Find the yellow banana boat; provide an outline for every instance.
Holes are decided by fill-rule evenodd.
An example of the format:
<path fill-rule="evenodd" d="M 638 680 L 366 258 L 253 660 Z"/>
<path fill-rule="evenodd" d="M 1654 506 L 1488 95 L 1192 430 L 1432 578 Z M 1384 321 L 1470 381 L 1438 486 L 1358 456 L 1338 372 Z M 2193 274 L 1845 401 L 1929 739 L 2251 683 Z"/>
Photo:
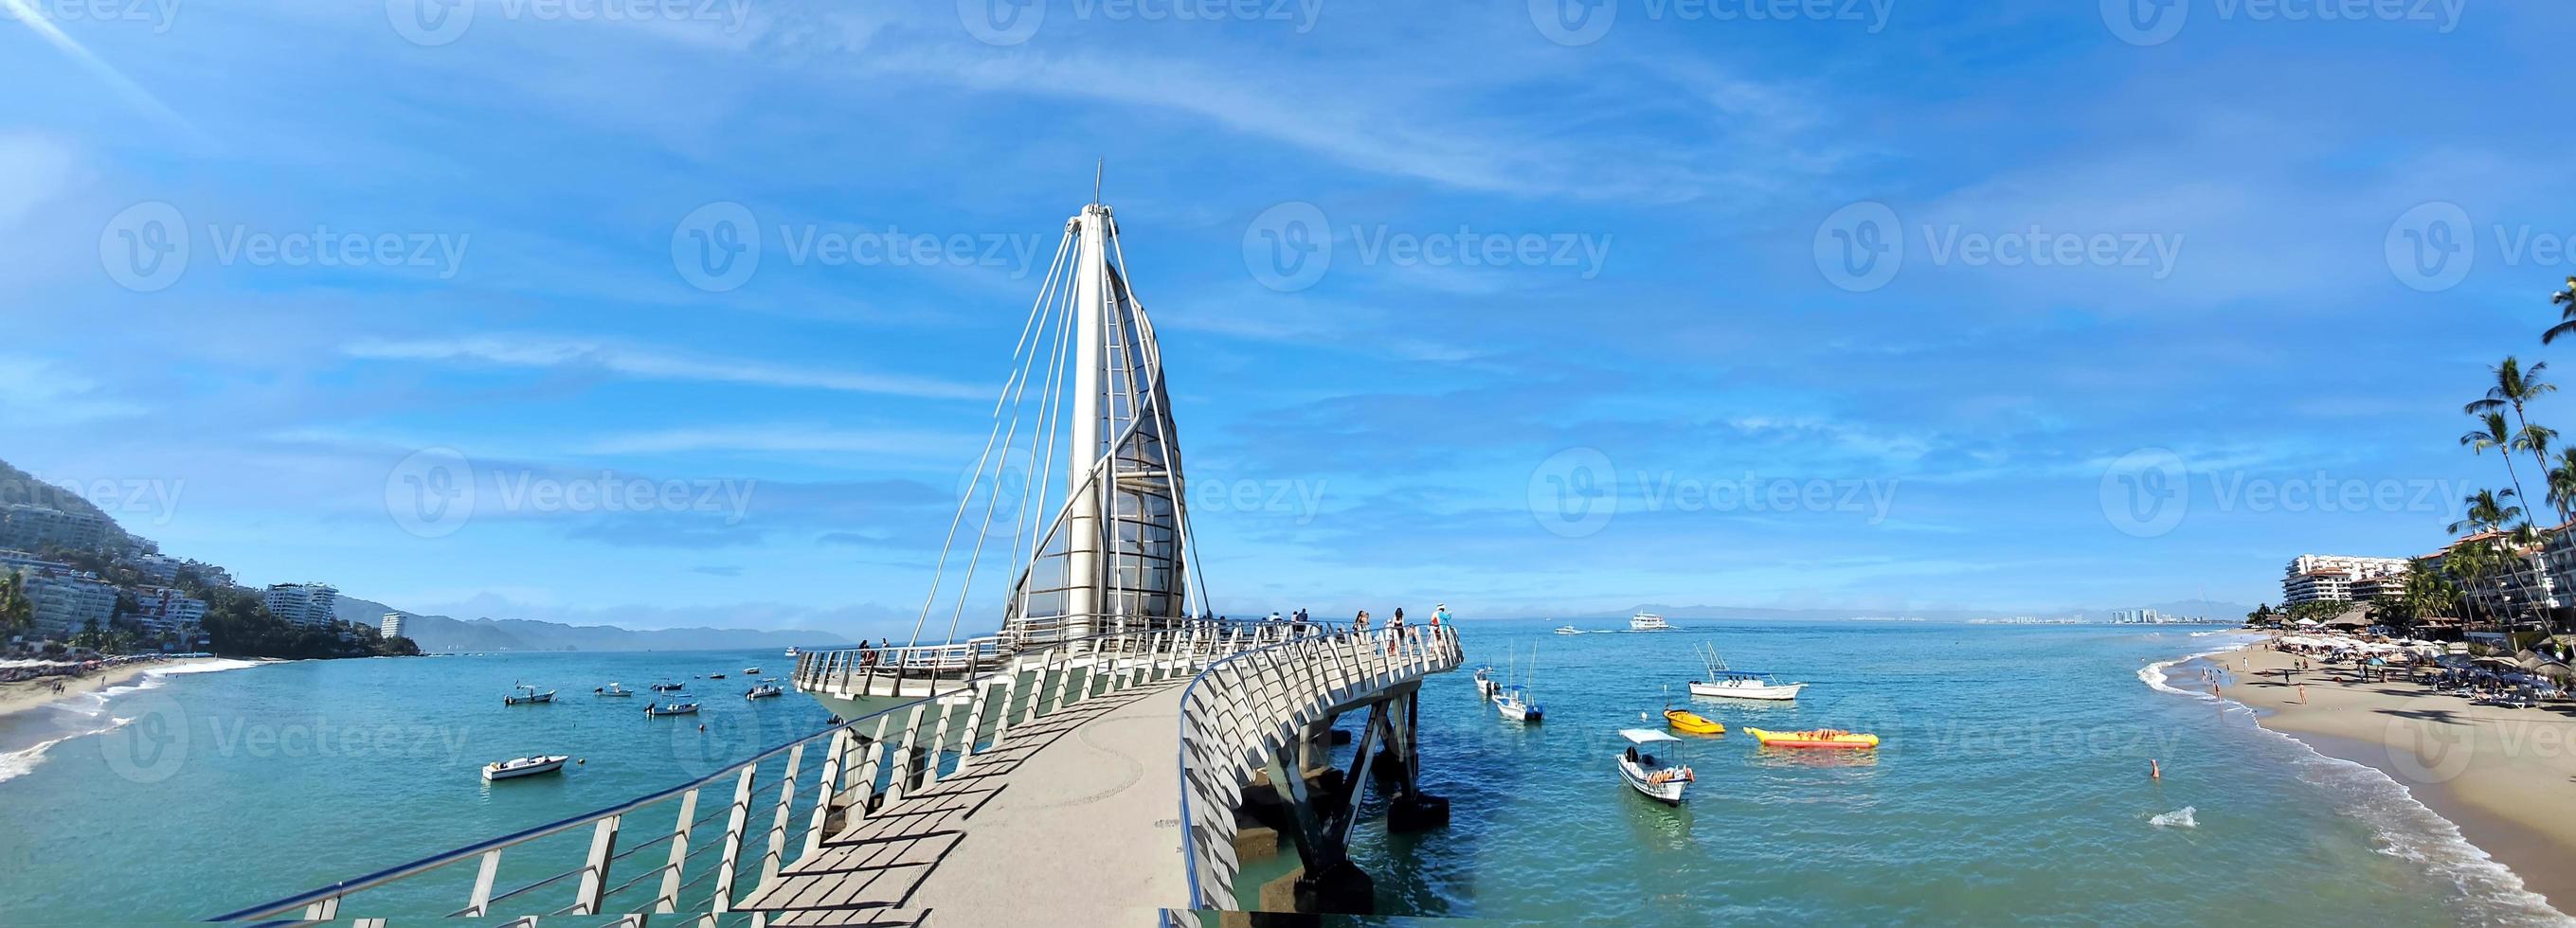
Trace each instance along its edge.
<path fill-rule="evenodd" d="M 1830 729 L 1823 729 L 1789 732 L 1776 732 L 1748 727 L 1743 730 L 1753 735 L 1765 747 L 1853 749 L 1873 749 L 1879 745 L 1879 737 L 1873 734 L 1855 733 Z"/>
<path fill-rule="evenodd" d="M 1703 734 L 1724 734 L 1726 730 L 1724 725 L 1685 710 L 1665 710 L 1664 716 L 1672 728 L 1686 733 Z"/>

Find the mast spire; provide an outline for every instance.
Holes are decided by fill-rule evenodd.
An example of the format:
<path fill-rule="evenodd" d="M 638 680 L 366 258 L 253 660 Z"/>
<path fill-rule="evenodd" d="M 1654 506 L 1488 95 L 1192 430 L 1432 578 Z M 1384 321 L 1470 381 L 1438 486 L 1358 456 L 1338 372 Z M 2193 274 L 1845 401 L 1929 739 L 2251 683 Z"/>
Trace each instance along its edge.
<path fill-rule="evenodd" d="M 1099 205 L 1101 188 L 1102 176 L 1105 172 L 1105 157 L 1101 157 L 1096 163 L 1095 174 L 1095 189 L 1092 204 Z"/>

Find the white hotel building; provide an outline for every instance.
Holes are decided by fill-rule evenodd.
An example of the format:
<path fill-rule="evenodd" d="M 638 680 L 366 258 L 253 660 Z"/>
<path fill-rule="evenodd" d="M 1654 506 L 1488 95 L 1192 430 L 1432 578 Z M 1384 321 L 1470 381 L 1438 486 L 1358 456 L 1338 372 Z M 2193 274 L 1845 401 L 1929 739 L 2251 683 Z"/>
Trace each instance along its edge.
<path fill-rule="evenodd" d="M 291 584 L 271 584 L 264 590 L 263 601 L 268 611 L 289 624 L 305 627 L 327 627 L 334 621 L 337 589 L 327 584 L 317 583 Z"/>
<path fill-rule="evenodd" d="M 2357 557 L 2308 554 L 2299 556 L 2288 564 L 2283 581 L 2283 604 L 2288 605 L 2320 600 L 2364 602 L 2386 592 L 2393 592 L 2401 585 L 2409 563 L 2406 558 Z"/>

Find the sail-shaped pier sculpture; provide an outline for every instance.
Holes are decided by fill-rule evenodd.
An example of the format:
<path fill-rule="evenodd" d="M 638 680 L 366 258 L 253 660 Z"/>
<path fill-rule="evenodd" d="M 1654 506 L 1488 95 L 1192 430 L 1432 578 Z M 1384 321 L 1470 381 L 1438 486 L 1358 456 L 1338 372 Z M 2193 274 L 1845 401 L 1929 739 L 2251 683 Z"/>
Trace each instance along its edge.
<path fill-rule="evenodd" d="M 1027 650 L 1114 633 L 1145 633 L 1178 628 L 1189 618 L 1206 618 L 1204 586 L 1191 536 L 1180 450 L 1154 326 L 1130 284 L 1113 210 L 1094 202 L 1070 219 L 1014 350 L 1014 366 L 994 407 L 992 432 L 963 486 L 931 586 L 906 647 L 820 654 L 800 662 L 795 682 L 847 716 L 885 698 L 923 695 L 940 684 L 992 669 Z M 977 589 L 980 575 L 998 565 L 1010 580 L 999 596 Z M 998 606 L 999 630 L 959 639 L 960 627 L 981 628 Z"/>

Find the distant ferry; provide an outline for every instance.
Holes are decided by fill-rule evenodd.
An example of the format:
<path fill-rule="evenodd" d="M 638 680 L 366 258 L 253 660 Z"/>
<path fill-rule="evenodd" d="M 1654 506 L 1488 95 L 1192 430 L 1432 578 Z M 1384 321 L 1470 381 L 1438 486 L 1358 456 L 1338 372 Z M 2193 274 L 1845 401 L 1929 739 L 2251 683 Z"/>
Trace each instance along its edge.
<path fill-rule="evenodd" d="M 1671 626 L 1659 615 L 1645 612 L 1641 612 L 1631 617 L 1629 624 L 1632 631 L 1655 631 L 1670 630 Z"/>

